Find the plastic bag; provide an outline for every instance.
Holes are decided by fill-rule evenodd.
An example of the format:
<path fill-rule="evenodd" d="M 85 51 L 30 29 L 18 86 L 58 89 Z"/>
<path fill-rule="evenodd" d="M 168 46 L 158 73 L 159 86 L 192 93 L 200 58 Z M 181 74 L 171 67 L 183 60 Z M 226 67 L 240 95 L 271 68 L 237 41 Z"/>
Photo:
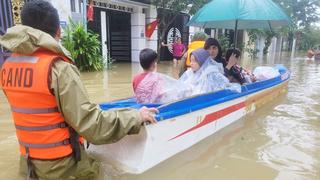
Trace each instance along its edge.
<path fill-rule="evenodd" d="M 228 79 L 221 73 L 221 67 L 214 63 L 212 63 L 210 57 L 201 67 L 198 71 L 194 72 L 190 69 L 189 69 L 183 74 L 179 80 L 185 84 L 191 85 L 192 89 L 192 95 L 214 92 L 221 90 L 228 89 L 233 90 L 231 91 L 241 92 L 241 85 L 236 83 L 230 83 Z"/>
<path fill-rule="evenodd" d="M 280 75 L 279 71 L 276 69 L 272 67 L 266 66 L 259 66 L 254 69 L 253 73 L 258 81 L 268 80 L 269 79 L 274 78 Z"/>
<path fill-rule="evenodd" d="M 152 72 L 153 73 L 148 73 L 144 79 L 140 82 L 135 91 L 135 95 L 138 103 L 166 103 L 174 101 L 185 98 L 186 97 L 191 96 L 192 92 L 191 86 L 190 86 L 179 81 L 178 80 L 166 75 L 160 73 Z"/>

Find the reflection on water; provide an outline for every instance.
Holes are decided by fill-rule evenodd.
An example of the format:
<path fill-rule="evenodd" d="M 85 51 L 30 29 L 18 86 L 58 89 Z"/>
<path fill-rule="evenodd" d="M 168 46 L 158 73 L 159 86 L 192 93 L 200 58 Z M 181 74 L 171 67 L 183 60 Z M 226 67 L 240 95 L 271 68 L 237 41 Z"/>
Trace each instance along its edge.
<path fill-rule="evenodd" d="M 121 179 L 160 179 L 239 179 L 243 180 L 252 179 L 311 179 L 320 180 L 320 91 L 320 62 L 301 58 L 289 59 L 290 54 L 279 53 L 252 61 L 247 59 L 242 61 L 243 65 L 250 68 L 260 65 L 271 65 L 279 63 L 285 64 L 291 71 L 292 75 L 289 85 L 288 93 L 277 99 L 255 112 L 247 116 L 231 126 L 208 138 L 189 149 L 173 157 L 141 175 L 130 175 L 108 166 L 109 176 L 101 178 Z M 94 73 L 82 73 L 82 78 L 92 101 L 97 102 L 102 102 L 132 96 L 131 80 L 133 75 L 141 70 L 138 63 L 132 64 L 115 64 L 112 70 Z M 8 104 L 1 92 L 0 97 L 0 169 L 7 171 L 0 171 L 0 179 L 14 179 L 18 165 L 18 149 Z M 170 62 L 158 64 L 158 71 L 173 76 L 177 76 L 177 71 Z"/>

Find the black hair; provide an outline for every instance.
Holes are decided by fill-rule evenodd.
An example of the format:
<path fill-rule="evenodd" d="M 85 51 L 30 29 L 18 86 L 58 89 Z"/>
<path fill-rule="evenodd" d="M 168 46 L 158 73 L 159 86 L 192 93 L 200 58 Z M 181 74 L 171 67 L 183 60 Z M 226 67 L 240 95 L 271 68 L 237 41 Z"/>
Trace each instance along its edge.
<path fill-rule="evenodd" d="M 232 54 L 235 54 L 237 58 L 241 56 L 241 51 L 240 50 L 236 48 L 234 49 L 235 48 L 231 48 L 227 50 L 226 55 L 226 61 L 228 61 Z"/>
<path fill-rule="evenodd" d="M 24 6 L 21 12 L 21 16 L 22 24 L 33 28 L 38 29 L 49 34 L 53 37 L 55 37 L 57 32 L 60 25 L 60 22 L 58 13 L 56 9 L 49 2 L 42 0 L 36 0 L 28 2 L 24 5 Z"/>
<path fill-rule="evenodd" d="M 216 46 L 218 49 L 218 53 L 216 58 L 214 59 L 219 60 L 223 59 L 222 58 L 222 49 L 217 39 L 213 38 L 208 38 L 205 42 L 204 49 L 208 50 L 211 46 Z"/>
<path fill-rule="evenodd" d="M 158 57 L 157 53 L 153 50 L 148 48 L 144 48 L 146 49 L 141 50 L 139 58 L 140 58 L 140 64 L 144 70 L 146 70 L 150 69 L 151 65 L 155 62 L 157 61 L 157 57 Z"/>

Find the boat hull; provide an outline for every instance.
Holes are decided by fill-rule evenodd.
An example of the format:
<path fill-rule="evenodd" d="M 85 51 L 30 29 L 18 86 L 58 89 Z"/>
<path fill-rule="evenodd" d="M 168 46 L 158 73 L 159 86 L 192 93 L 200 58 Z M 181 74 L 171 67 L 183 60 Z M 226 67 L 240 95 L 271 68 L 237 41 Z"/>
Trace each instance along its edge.
<path fill-rule="evenodd" d="M 160 163 L 180 152 L 187 149 L 197 143 L 209 136 L 210 136 L 238 120 L 242 117 L 267 103 L 271 101 L 281 94 L 286 92 L 288 84 L 288 77 L 283 77 L 283 81 L 277 84 L 259 91 L 255 92 L 221 103 L 204 108 L 188 113 L 160 121 L 154 125 L 148 125 L 143 127 L 138 135 L 133 135 L 127 136 L 118 142 L 113 144 L 103 145 L 91 145 L 88 151 L 99 158 L 102 163 L 109 163 L 111 162 L 121 169 L 127 172 L 137 174 L 142 173 Z"/>

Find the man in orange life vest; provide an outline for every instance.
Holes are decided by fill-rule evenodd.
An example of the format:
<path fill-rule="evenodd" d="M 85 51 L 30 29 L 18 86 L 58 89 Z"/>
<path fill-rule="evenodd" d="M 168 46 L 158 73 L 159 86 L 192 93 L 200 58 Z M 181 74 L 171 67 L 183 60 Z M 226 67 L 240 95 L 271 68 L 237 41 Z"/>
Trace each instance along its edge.
<path fill-rule="evenodd" d="M 102 111 L 99 106 L 90 102 L 86 91 L 80 79 L 78 70 L 73 64 L 68 52 L 58 42 L 60 36 L 59 19 L 57 11 L 50 3 L 42 0 L 27 2 L 21 13 L 22 25 L 10 28 L 4 36 L 0 37 L 0 44 L 13 53 L 2 66 L 0 83 L 11 107 L 15 127 L 21 155 L 20 160 L 20 170 L 19 177 L 42 179 L 96 179 L 99 167 L 97 162 L 85 152 L 82 136 L 90 143 L 97 144 L 114 143 L 126 135 L 138 133 L 143 122 L 156 122 L 152 114 L 156 113 L 156 109 L 143 107 L 139 110 L 129 109 L 118 109 L 106 111 Z"/>

